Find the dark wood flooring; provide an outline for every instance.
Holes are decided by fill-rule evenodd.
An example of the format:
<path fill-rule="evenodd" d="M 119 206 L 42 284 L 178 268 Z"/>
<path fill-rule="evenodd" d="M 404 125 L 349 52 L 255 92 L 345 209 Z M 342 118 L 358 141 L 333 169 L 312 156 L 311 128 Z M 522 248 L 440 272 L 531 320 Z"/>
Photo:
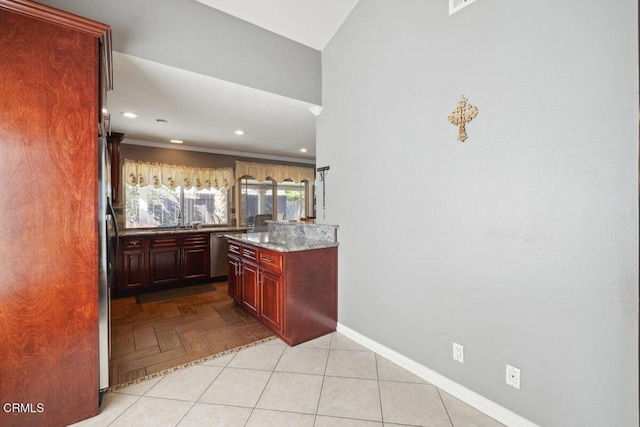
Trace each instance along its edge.
<path fill-rule="evenodd" d="M 235 305 L 227 293 L 227 282 L 214 283 L 216 291 L 183 297 L 170 300 L 143 304 L 137 304 L 134 296 L 111 300 L 111 337 L 110 386 L 116 386 L 158 372 L 270 337 L 274 334 L 254 318 Z"/>

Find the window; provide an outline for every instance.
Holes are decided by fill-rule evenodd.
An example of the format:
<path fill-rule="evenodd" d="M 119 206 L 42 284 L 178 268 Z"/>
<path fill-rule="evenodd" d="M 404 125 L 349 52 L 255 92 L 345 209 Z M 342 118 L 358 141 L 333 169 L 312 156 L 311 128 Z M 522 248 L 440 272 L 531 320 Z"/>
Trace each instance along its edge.
<path fill-rule="evenodd" d="M 274 185 L 273 181 L 269 181 L 259 182 L 255 180 L 246 178 L 241 180 L 241 224 L 250 227 L 258 227 L 267 226 L 263 221 L 273 219 L 273 201 Z"/>
<path fill-rule="evenodd" d="M 197 168 L 144 162 L 125 159 L 122 173 L 125 189 L 125 224 L 127 228 L 146 227 L 159 227 L 183 225 L 190 225 L 196 222 L 203 224 L 229 224 L 229 219 L 227 197 L 228 189 L 232 188 L 234 181 L 233 169 L 229 167 L 221 168 Z"/>
<path fill-rule="evenodd" d="M 306 216 L 308 184 L 303 183 L 295 183 L 287 181 L 276 183 L 270 180 L 260 182 L 249 178 L 242 178 L 241 183 L 240 196 L 240 223 L 244 226 L 251 227 L 256 231 L 265 229 L 267 220 L 296 220 Z M 277 195 L 275 200 L 273 194 Z"/>
<path fill-rule="evenodd" d="M 149 185 L 142 187 L 125 183 L 126 223 L 126 228 L 149 227 L 163 227 L 178 226 L 181 213 L 184 226 L 197 222 L 203 224 L 228 224 L 227 197 L 227 190 L 223 187 L 219 189 L 204 189 L 198 190 L 194 187 L 187 189 L 179 186 L 171 189 L 164 185 L 158 188 Z"/>
<path fill-rule="evenodd" d="M 278 204 L 278 219 L 291 220 L 296 220 L 306 216 L 305 201 L 306 187 L 304 183 L 283 182 L 277 184 Z"/>
<path fill-rule="evenodd" d="M 196 222 L 203 224 L 228 224 L 227 203 L 227 191 L 224 187 L 219 189 L 203 189 L 199 190 L 192 188 L 183 192 L 183 200 L 185 224 Z"/>

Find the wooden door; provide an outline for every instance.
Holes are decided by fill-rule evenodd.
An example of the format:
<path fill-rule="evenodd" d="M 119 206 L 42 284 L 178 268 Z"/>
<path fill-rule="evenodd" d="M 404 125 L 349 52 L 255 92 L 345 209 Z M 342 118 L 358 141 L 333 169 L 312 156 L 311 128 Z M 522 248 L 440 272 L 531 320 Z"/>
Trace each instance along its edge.
<path fill-rule="evenodd" d="M 35 3 L 3 1 L 0 6 L 0 149 L 2 190 L 0 194 L 0 278 L 0 395 L 4 402 L 22 403 L 24 411 L 0 410 L 0 423 L 3 427 L 24 426 L 66 425 L 97 415 L 99 379 L 98 354 L 98 246 L 97 156 L 99 36 L 109 28 Z M 73 28 L 83 22 L 82 30 Z"/>

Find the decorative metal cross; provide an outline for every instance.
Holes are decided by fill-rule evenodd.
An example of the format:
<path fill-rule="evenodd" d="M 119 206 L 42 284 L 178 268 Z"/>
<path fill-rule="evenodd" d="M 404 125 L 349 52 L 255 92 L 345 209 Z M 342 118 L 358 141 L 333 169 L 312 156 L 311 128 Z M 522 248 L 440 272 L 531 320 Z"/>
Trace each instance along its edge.
<path fill-rule="evenodd" d="M 475 118 L 479 110 L 474 106 L 468 103 L 466 98 L 463 95 L 458 102 L 456 108 L 449 114 L 448 119 L 451 124 L 459 127 L 458 140 L 464 142 L 467 138 L 465 125 Z"/>

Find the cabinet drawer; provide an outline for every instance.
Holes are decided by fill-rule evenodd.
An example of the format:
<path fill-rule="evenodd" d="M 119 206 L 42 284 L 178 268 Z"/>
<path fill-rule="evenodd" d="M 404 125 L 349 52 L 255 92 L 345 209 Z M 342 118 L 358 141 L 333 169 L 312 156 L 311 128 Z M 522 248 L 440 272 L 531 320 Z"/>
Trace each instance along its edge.
<path fill-rule="evenodd" d="M 136 238 L 132 239 L 128 239 L 124 240 L 124 250 L 132 250 L 143 249 L 144 247 L 144 243 L 143 239 L 139 238 Z"/>
<path fill-rule="evenodd" d="M 229 241 L 228 246 L 228 251 L 231 253 L 236 254 L 240 256 L 242 255 L 242 247 L 238 244 Z"/>
<path fill-rule="evenodd" d="M 257 261 L 257 255 L 258 251 L 257 249 L 253 247 L 248 247 L 246 246 L 242 248 L 242 254 L 241 252 L 242 257 L 248 259 L 252 260 Z"/>
<path fill-rule="evenodd" d="M 155 238 L 151 240 L 150 245 L 152 248 L 167 247 L 174 247 L 179 246 L 179 239 L 175 237 L 164 237 L 160 238 Z"/>
<path fill-rule="evenodd" d="M 206 235 L 200 235 L 188 236 L 184 237 L 184 246 L 200 246 L 204 245 L 208 246 L 209 244 L 209 236 L 208 234 Z"/>
<path fill-rule="evenodd" d="M 274 252 L 260 251 L 259 257 L 259 261 L 261 265 L 267 268 L 280 271 L 282 270 L 282 254 Z"/>

